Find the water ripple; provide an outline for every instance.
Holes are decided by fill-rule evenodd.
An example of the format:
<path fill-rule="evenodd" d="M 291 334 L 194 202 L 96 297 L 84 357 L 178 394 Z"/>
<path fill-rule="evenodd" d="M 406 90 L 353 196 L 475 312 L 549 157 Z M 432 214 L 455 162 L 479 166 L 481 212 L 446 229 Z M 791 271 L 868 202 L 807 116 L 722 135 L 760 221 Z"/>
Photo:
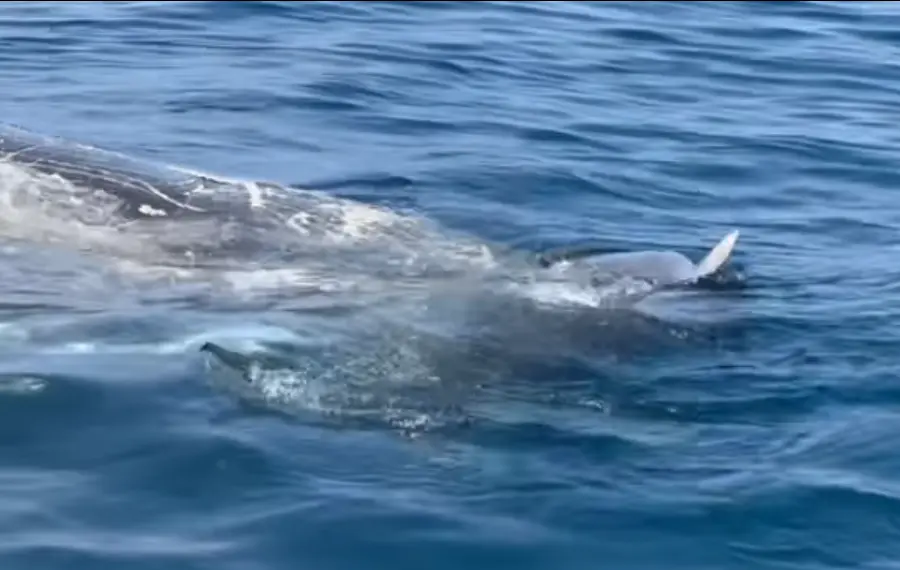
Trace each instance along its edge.
<path fill-rule="evenodd" d="M 67 226 L 41 223 L 40 209 L 23 212 L 9 180 L 0 178 L 3 235 L 20 227 L 58 236 L 39 247 L 4 238 L 0 346 L 0 483 L 7 499 L 0 511 L 0 567 L 7 568 L 355 568 L 372 564 L 397 568 L 511 564 L 524 568 L 595 568 L 598 560 L 625 568 L 891 568 L 898 558 L 898 463 L 889 445 L 897 428 L 896 350 L 900 309 L 897 235 L 897 17 L 889 3 L 779 2 L 766 3 L 276 2 L 231 3 L 151 2 L 46 4 L 15 1 L 0 15 L 5 121 L 167 163 L 238 177 L 305 186 L 429 221 L 401 227 L 359 256 L 380 261 L 420 253 L 408 266 L 385 263 L 364 274 L 342 305 L 321 301 L 324 272 L 256 274 L 239 265 L 225 282 L 191 284 L 108 269 L 97 244 L 68 250 Z M 655 298 L 628 319 L 476 295 L 474 286 L 415 288 L 409 275 L 448 273 L 439 261 L 460 234 L 526 255 L 543 248 L 592 243 L 603 249 L 673 249 L 697 258 L 735 226 L 742 232 L 731 278 L 686 295 Z M 133 246 L 144 253 L 187 230 L 176 225 Z M 258 287 L 264 280 L 303 286 L 288 299 Z M 304 241 L 280 236 L 265 244 L 295 254 Z M 223 364 L 198 349 L 207 341 L 231 351 Z M 339 247 L 310 256 L 322 266 L 339 265 Z M 375 214 L 361 207 L 343 211 L 346 226 Z M 381 299 L 368 292 L 387 283 L 396 289 Z"/>

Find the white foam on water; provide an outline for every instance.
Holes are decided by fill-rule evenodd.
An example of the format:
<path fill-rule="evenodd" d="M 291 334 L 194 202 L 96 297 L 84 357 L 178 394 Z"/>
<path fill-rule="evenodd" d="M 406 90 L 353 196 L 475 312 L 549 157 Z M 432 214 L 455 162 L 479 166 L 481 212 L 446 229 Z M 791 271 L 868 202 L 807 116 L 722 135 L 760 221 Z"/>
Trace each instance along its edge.
<path fill-rule="evenodd" d="M 47 381 L 39 378 L 28 376 L 10 376 L 6 377 L 0 377 L 0 394 L 9 395 L 28 395 L 43 392 L 47 387 Z"/>

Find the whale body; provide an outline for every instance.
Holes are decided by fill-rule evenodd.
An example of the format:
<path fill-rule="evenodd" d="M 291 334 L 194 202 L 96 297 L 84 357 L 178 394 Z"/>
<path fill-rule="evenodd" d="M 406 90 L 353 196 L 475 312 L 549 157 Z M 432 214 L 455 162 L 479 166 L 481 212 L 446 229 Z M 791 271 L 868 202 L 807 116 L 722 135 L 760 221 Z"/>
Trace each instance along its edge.
<path fill-rule="evenodd" d="M 164 219 L 170 222 L 187 219 L 242 218 L 281 227 L 301 214 L 312 220 L 332 219 L 334 210 L 323 198 L 266 182 L 253 183 L 255 187 L 279 198 L 278 205 L 259 213 L 246 193 L 235 193 L 233 184 L 208 176 L 138 160 L 131 157 L 56 137 L 45 136 L 12 125 L 0 125 L 0 160 L 52 177 L 60 178 L 75 187 L 101 192 L 116 201 L 115 213 L 125 222 Z M 639 280 L 649 285 L 637 298 L 668 288 L 694 284 L 720 271 L 731 258 L 739 233 L 732 230 L 697 264 L 681 253 L 668 251 L 599 252 L 590 248 L 575 246 L 538 254 L 536 266 L 545 270 L 586 276 L 592 285 L 598 286 L 621 279 Z"/>
<path fill-rule="evenodd" d="M 645 281 L 657 288 L 691 284 L 715 275 L 727 264 L 733 253 L 740 232 L 735 229 L 722 238 L 707 254 L 703 259 L 696 263 L 681 253 L 673 251 L 649 251 L 598 253 L 592 248 L 565 248 L 538 256 L 538 262 L 542 267 L 550 268 L 562 265 L 573 265 L 583 271 L 589 272 L 593 282 L 599 283 L 622 278 L 628 278 Z"/>

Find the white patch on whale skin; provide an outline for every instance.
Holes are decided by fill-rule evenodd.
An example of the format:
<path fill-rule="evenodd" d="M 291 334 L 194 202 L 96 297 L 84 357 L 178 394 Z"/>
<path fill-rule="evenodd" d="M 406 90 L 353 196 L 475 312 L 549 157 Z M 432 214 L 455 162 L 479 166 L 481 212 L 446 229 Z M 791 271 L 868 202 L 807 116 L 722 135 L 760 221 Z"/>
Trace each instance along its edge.
<path fill-rule="evenodd" d="M 256 209 L 265 208 L 266 203 L 263 197 L 263 190 L 255 183 L 247 183 L 246 186 L 249 198 L 249 203 L 252 208 Z"/>
<path fill-rule="evenodd" d="M 162 210 L 156 209 L 151 206 L 147 204 L 143 204 L 138 208 L 139 212 L 145 215 L 156 217 L 162 217 L 166 216 L 166 212 Z"/>

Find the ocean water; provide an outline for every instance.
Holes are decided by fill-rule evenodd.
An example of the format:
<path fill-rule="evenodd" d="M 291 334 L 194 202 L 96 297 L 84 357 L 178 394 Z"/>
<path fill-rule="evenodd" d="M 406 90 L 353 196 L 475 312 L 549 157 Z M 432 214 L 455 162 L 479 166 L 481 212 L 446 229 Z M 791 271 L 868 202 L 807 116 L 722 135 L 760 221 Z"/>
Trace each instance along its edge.
<path fill-rule="evenodd" d="M 2 570 L 479 568 L 616 569 L 884 569 L 900 567 L 900 464 L 894 443 L 900 430 L 900 193 L 900 14 L 891 3 L 345 2 L 7 2 L 0 10 L 1 121 L 156 163 L 202 172 L 230 183 L 224 203 L 262 200 L 283 214 L 278 224 L 244 212 L 224 221 L 159 219 L 118 225 L 82 191 L 8 164 L 0 165 L 0 562 Z M 534 266 L 529 256 L 550 248 L 589 244 L 612 250 L 674 250 L 696 260 L 733 228 L 741 232 L 732 264 L 721 282 L 653 296 L 624 310 L 601 303 L 616 295 Z M 277 199 L 242 181 L 269 181 L 291 190 Z"/>

